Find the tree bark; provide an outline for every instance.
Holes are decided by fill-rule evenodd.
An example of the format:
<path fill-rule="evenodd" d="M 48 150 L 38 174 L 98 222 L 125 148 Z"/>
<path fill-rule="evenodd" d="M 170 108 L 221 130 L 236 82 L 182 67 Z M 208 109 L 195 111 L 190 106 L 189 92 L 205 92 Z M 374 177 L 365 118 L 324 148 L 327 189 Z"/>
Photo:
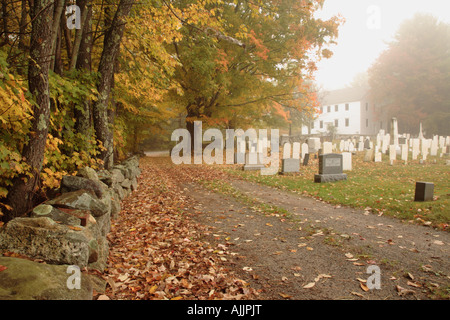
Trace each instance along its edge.
<path fill-rule="evenodd" d="M 19 177 L 14 180 L 13 185 L 9 191 L 7 199 L 13 210 L 7 214 L 7 219 L 22 215 L 32 208 L 34 196 L 42 167 L 48 131 L 50 111 L 49 83 L 48 76 L 52 51 L 51 45 L 52 33 L 53 7 L 54 1 L 50 0 L 34 0 L 31 8 L 32 28 L 30 44 L 30 55 L 28 71 L 28 79 L 29 89 L 35 99 L 35 104 L 31 130 L 28 136 L 28 142 L 24 147 L 22 154 L 32 171 L 32 177 Z"/>
<path fill-rule="evenodd" d="M 78 0 L 77 3 L 85 18 L 83 25 L 81 41 L 79 45 L 78 54 L 76 61 L 76 69 L 87 72 L 91 72 L 91 56 L 93 43 L 92 26 L 92 5 L 89 0 Z M 85 101 L 83 111 L 76 108 L 74 110 L 76 121 L 75 129 L 80 133 L 90 136 L 92 132 L 91 113 L 91 101 Z"/>
<path fill-rule="evenodd" d="M 114 65 L 119 52 L 121 42 L 125 26 L 125 20 L 131 10 L 134 0 L 121 0 L 118 7 L 110 27 L 107 31 L 104 38 L 104 46 L 99 64 L 98 70 L 101 76 L 97 87 L 98 91 L 98 98 L 93 107 L 94 127 L 97 139 L 102 143 L 105 149 L 101 153 L 101 158 L 104 162 L 104 167 L 107 169 L 113 167 L 113 137 L 108 118 L 108 108 L 112 86 L 114 78 Z"/>
<path fill-rule="evenodd" d="M 58 29 L 60 26 L 61 14 L 62 16 L 65 0 L 58 0 L 54 2 L 56 3 L 56 5 L 54 9 L 54 14 L 52 28 L 52 37 L 51 41 L 52 47 L 52 57 L 50 67 L 51 70 L 54 70 L 56 56 L 56 52 L 57 44 L 56 46 L 58 35 Z"/>

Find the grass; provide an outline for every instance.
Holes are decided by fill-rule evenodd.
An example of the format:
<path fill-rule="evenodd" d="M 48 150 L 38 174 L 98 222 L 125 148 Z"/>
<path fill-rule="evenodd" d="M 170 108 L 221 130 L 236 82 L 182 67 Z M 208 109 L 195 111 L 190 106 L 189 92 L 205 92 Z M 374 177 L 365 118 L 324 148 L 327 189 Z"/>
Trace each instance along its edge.
<path fill-rule="evenodd" d="M 224 168 L 227 173 L 251 181 L 315 197 L 333 204 L 365 209 L 374 213 L 392 216 L 404 220 L 412 220 L 419 223 L 431 225 L 440 229 L 448 230 L 450 221 L 450 167 L 445 164 L 445 160 L 437 157 L 428 158 L 424 165 L 416 161 L 411 161 L 406 165 L 401 161 L 397 161 L 391 166 L 388 159 L 384 158 L 382 163 L 363 162 L 363 153 L 357 153 L 353 158 L 353 171 L 347 171 L 348 180 L 322 184 L 314 182 L 314 174 L 318 173 L 318 159 L 313 159 L 307 167 L 301 167 L 300 173 L 289 176 L 281 175 L 263 176 L 257 171 L 242 171 L 239 166 L 228 166 Z M 418 181 L 434 182 L 434 201 L 424 202 L 414 202 L 415 184 Z"/>
<path fill-rule="evenodd" d="M 290 217 L 292 214 L 286 210 L 280 207 L 262 202 L 248 196 L 235 188 L 230 184 L 226 182 L 222 181 L 212 180 L 200 180 L 200 183 L 209 190 L 217 192 L 221 194 L 233 196 L 236 200 L 248 206 L 253 210 L 257 212 L 261 212 L 265 214 L 272 215 L 280 215 L 286 217 Z"/>

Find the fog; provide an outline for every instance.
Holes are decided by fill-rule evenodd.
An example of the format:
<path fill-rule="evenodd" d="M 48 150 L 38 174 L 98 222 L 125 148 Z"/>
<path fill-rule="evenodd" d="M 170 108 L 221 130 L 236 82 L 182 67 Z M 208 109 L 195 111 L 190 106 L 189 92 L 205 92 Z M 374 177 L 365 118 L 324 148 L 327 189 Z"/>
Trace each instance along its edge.
<path fill-rule="evenodd" d="M 316 74 L 316 82 L 326 90 L 335 90 L 349 85 L 357 74 L 366 71 L 386 47 L 386 43 L 392 39 L 399 26 L 404 20 L 412 18 L 415 13 L 422 12 L 430 13 L 443 22 L 450 23 L 450 1 L 442 0 L 430 0 L 426 1 L 420 0 L 326 0 L 323 9 L 317 13 L 317 17 L 325 19 L 338 14 L 345 18 L 346 22 L 340 29 L 337 44 L 330 48 L 334 53 L 333 58 L 321 60 L 318 64 L 318 70 Z"/>

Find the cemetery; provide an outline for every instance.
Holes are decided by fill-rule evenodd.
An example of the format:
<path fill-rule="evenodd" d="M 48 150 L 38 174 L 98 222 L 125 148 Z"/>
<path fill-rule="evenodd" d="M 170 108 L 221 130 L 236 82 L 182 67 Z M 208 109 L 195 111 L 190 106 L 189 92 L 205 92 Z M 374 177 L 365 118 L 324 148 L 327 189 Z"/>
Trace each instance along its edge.
<path fill-rule="evenodd" d="M 151 311 L 170 319 L 201 318 L 194 315 L 246 316 L 271 319 L 300 310 L 299 305 L 267 306 L 258 300 L 450 300 L 450 39 L 450 10 L 434 2 L 426 11 L 422 1 L 345 2 L 317 0 L 239 1 L 173 1 L 3 0 L 0 40 L 0 300 L 190 300 L 172 305 L 151 303 Z M 216 300 L 242 300 L 231 304 L 218 305 Z M 105 317 L 105 308 L 95 309 Z M 336 308 L 328 308 L 335 317 Z"/>
<path fill-rule="evenodd" d="M 226 170 L 233 174 L 243 176 L 250 180 L 273 186 L 281 185 L 287 189 L 305 193 L 332 203 L 358 207 L 369 207 L 374 212 L 422 222 L 424 212 L 432 224 L 447 229 L 450 216 L 448 205 L 450 190 L 449 178 L 450 168 L 450 136 L 439 136 L 435 135 L 425 138 L 422 132 L 416 137 L 406 134 L 399 134 L 397 121 L 394 117 L 391 121 L 391 129 L 389 133 L 381 129 L 376 136 L 362 136 L 340 140 L 321 142 L 321 138 L 309 138 L 291 143 L 286 135 L 280 142 L 280 163 L 279 176 L 262 176 L 255 173 L 248 175 L 232 170 Z M 319 184 L 327 184 L 326 187 Z"/>

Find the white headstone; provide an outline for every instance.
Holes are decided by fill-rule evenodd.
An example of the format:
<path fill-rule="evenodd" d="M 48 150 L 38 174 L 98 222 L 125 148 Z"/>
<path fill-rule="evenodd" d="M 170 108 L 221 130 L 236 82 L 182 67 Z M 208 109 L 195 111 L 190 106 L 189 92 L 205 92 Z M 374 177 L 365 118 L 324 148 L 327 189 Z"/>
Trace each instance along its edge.
<path fill-rule="evenodd" d="M 382 153 L 380 152 L 375 152 L 374 161 L 375 162 L 382 162 Z"/>
<path fill-rule="evenodd" d="M 292 158 L 295 159 L 300 159 L 300 144 L 299 142 L 295 142 L 293 143 L 292 152 Z"/>
<path fill-rule="evenodd" d="M 399 144 L 398 139 L 398 123 L 396 118 L 392 118 L 391 121 L 391 140 L 390 144 L 397 146 Z"/>
<path fill-rule="evenodd" d="M 402 144 L 401 147 L 401 160 L 402 160 L 406 162 L 408 161 L 408 145 L 406 144 Z"/>
<path fill-rule="evenodd" d="M 391 161 L 396 160 L 396 145 L 390 145 L 389 148 L 389 160 Z"/>
<path fill-rule="evenodd" d="M 350 152 L 343 152 L 342 155 L 343 167 L 343 171 L 351 171 L 352 169 L 352 153 Z"/>
<path fill-rule="evenodd" d="M 349 143 L 348 151 L 350 152 L 354 152 L 355 150 L 354 143 L 352 142 Z"/>
<path fill-rule="evenodd" d="M 303 160 L 305 156 L 305 154 L 309 153 L 309 147 L 307 143 L 302 143 L 301 148 L 301 159 Z"/>
<path fill-rule="evenodd" d="M 426 139 L 422 139 L 421 142 L 421 152 L 422 156 L 426 156 L 425 157 L 423 160 L 426 160 L 426 157 L 428 154 L 428 148 L 429 150 L 428 144 L 428 140 Z"/>
<path fill-rule="evenodd" d="M 323 145 L 322 149 L 322 153 L 325 154 L 332 153 L 332 143 L 330 142 L 324 142 Z"/>
<path fill-rule="evenodd" d="M 286 159 L 291 158 L 291 144 L 289 143 L 285 143 L 283 146 L 283 159 Z"/>
<path fill-rule="evenodd" d="M 431 141 L 430 151 L 430 155 L 433 156 L 437 156 L 438 146 L 438 142 L 437 138 L 433 138 L 432 143 Z M 436 135 L 435 137 L 437 137 Z"/>
<path fill-rule="evenodd" d="M 420 152 L 420 140 L 418 139 L 411 139 L 412 141 L 412 160 L 417 160 L 418 156 Z"/>

